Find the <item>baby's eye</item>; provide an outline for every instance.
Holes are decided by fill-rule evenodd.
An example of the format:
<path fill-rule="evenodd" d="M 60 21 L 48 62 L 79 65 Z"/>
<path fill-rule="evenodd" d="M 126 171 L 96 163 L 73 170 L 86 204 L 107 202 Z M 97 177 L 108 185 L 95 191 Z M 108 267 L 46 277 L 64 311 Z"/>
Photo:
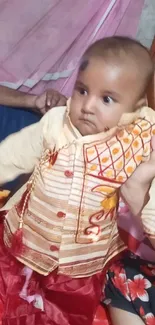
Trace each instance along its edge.
<path fill-rule="evenodd" d="M 78 89 L 80 94 L 84 96 L 86 96 L 88 93 L 84 88 L 80 88 Z"/>
<path fill-rule="evenodd" d="M 103 102 L 107 104 L 113 103 L 115 101 L 109 96 L 104 96 L 103 98 Z"/>

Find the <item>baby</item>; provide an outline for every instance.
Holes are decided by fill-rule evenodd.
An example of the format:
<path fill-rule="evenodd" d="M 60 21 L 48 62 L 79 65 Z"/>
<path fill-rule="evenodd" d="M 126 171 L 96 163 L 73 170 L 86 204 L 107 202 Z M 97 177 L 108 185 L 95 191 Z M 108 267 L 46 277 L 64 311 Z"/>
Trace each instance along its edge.
<path fill-rule="evenodd" d="M 155 132 L 155 113 L 147 107 L 143 107 L 146 102 L 146 90 L 153 75 L 154 67 L 148 51 L 139 43 L 128 38 L 118 37 L 101 39 L 89 47 L 82 58 L 72 96 L 66 107 L 54 108 L 45 115 L 40 122 L 25 129 L 20 132 L 9 137 L 0 145 L 0 186 L 24 173 L 33 173 L 24 190 L 23 189 L 10 199 L 3 212 L 3 218 L 0 229 L 0 297 L 4 307 L 3 324 L 24 324 L 80 325 L 91 325 L 96 308 L 99 303 L 106 270 L 109 263 L 127 249 L 126 245 L 119 235 L 117 224 L 117 214 L 121 190 L 141 163 L 149 159 L 151 152 L 151 139 Z"/>

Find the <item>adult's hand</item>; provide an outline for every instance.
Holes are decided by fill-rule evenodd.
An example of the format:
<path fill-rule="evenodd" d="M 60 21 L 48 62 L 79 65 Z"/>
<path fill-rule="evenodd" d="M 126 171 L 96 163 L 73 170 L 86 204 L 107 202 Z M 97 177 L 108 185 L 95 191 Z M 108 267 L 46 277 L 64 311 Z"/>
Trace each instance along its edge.
<path fill-rule="evenodd" d="M 42 94 L 38 96 L 36 96 L 35 103 L 35 107 L 36 111 L 43 115 L 44 114 L 51 108 L 53 107 L 60 106 L 65 106 L 66 104 L 67 98 L 63 95 L 57 91 L 52 89 L 46 91 Z"/>
<path fill-rule="evenodd" d="M 152 152 L 149 161 L 142 163 L 135 171 L 132 175 L 127 181 L 121 188 L 121 194 L 123 198 L 123 199 L 127 204 L 129 206 L 130 210 L 135 216 L 140 214 L 140 213 L 143 208 L 147 203 L 149 200 L 149 191 L 153 178 L 155 178 L 155 136 L 154 136 L 151 143 L 153 151 Z"/>

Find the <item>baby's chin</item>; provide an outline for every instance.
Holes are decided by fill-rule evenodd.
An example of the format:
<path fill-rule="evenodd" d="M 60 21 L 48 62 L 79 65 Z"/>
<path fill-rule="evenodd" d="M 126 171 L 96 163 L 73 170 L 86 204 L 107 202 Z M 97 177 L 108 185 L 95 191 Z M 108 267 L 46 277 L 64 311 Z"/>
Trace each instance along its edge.
<path fill-rule="evenodd" d="M 82 136 L 94 135 L 95 134 L 99 133 L 96 128 L 95 125 L 90 122 L 86 121 L 80 121 L 82 120 L 78 121 L 78 125 L 76 127 Z"/>

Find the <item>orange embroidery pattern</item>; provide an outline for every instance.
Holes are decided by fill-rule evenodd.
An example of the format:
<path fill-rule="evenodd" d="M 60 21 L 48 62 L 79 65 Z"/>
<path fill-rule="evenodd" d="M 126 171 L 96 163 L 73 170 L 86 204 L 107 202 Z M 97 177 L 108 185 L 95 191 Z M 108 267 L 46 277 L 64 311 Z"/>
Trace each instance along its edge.
<path fill-rule="evenodd" d="M 106 142 L 98 141 L 99 142 L 86 147 L 85 148 L 85 166 L 86 174 L 96 179 L 100 180 L 100 185 L 96 185 L 91 191 L 98 193 L 102 198 L 100 204 L 101 210 L 91 215 L 89 219 L 90 226 L 85 229 L 85 234 L 89 235 L 92 234 L 92 238 L 99 238 L 100 230 L 99 221 L 110 217 L 111 221 L 115 214 L 118 202 L 118 189 L 132 174 L 137 167 L 141 162 L 150 152 L 150 143 L 151 137 L 155 132 L 155 126 L 152 127 L 151 123 L 149 121 L 142 119 L 138 119 L 135 123 L 118 132 L 113 138 Z"/>

